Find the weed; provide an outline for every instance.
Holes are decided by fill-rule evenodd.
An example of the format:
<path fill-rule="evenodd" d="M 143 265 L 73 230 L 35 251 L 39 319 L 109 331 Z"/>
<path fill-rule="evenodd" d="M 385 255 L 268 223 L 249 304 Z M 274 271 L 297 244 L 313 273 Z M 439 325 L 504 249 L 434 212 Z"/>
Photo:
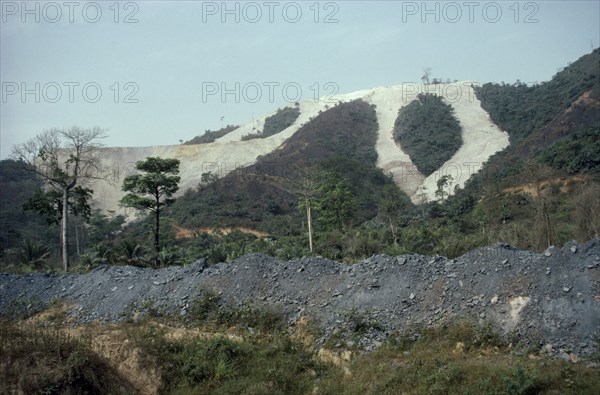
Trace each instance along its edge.
<path fill-rule="evenodd" d="M 0 366 L 0 393 L 40 393 L 44 394 L 65 393 L 106 393 L 123 394 L 132 392 L 130 385 L 122 380 L 106 361 L 94 353 L 84 344 L 64 334 L 57 329 L 20 328 L 14 323 L 0 320 L 0 352 L 2 359 Z"/>

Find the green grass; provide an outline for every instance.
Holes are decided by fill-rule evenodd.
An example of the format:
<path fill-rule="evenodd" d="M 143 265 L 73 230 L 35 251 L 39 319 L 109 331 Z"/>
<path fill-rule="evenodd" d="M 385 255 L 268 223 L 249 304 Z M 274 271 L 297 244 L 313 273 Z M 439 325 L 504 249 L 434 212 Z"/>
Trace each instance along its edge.
<path fill-rule="evenodd" d="M 225 329 L 233 326 L 237 326 L 245 329 L 249 328 L 265 333 L 280 333 L 284 332 L 286 327 L 284 317 L 282 313 L 276 310 L 247 304 L 237 307 L 233 307 L 223 304 L 219 296 L 210 290 L 202 290 L 199 296 L 191 302 L 189 315 L 185 320 L 186 324 L 198 326 L 199 325 L 205 326 L 209 325 L 214 329 Z"/>
<path fill-rule="evenodd" d="M 176 341 L 167 339 L 161 329 L 151 328 L 142 330 L 141 336 L 136 336 L 138 343 L 150 364 L 154 363 L 160 366 L 164 393 L 196 394 L 307 394 L 312 389 L 313 377 L 323 368 L 313 357 L 311 353 L 282 333 L 271 335 L 249 336 L 242 342 L 233 341 L 224 337 L 204 338 L 194 338 Z"/>

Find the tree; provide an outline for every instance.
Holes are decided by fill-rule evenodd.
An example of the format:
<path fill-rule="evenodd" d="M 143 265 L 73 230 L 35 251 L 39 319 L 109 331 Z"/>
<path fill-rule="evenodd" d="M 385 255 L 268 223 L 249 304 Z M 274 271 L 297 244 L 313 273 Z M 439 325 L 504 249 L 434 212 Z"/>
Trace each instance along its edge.
<path fill-rule="evenodd" d="M 424 69 L 424 74 L 421 78 L 422 82 L 425 84 L 429 84 L 432 71 L 431 68 L 428 67 Z"/>
<path fill-rule="evenodd" d="M 600 185 L 596 184 L 588 187 L 581 191 L 575 199 L 575 218 L 580 236 L 582 240 L 587 240 L 600 236 Z"/>
<path fill-rule="evenodd" d="M 314 207 L 315 199 L 319 185 L 319 170 L 317 166 L 308 167 L 298 166 L 293 166 L 290 170 L 289 177 L 283 179 L 283 188 L 297 196 L 298 202 L 298 206 L 306 212 L 306 217 L 308 232 L 309 251 L 313 253 L 313 242 L 312 211 Z"/>
<path fill-rule="evenodd" d="M 318 200 L 319 218 L 319 222 L 327 227 L 342 230 L 349 220 L 354 216 L 356 209 L 356 203 L 355 198 L 350 190 L 346 181 L 340 178 L 337 174 L 334 173 L 325 175 L 326 180 L 323 184 L 322 189 L 322 195 Z"/>
<path fill-rule="evenodd" d="M 488 222 L 488 217 L 481 205 L 477 205 L 472 211 L 471 215 L 473 219 L 481 229 L 482 231 L 482 236 L 485 237 L 485 234 L 486 226 Z"/>
<path fill-rule="evenodd" d="M 33 196 L 26 201 L 23 205 L 23 209 L 34 211 L 46 217 L 48 224 L 59 224 L 61 221 L 63 210 L 62 192 L 55 190 L 51 190 L 45 191 L 40 189 L 35 191 Z M 89 188 L 80 186 L 76 186 L 70 193 L 68 204 L 68 208 L 70 213 L 77 216 L 81 216 L 85 222 L 89 222 L 91 215 L 91 208 L 89 202 L 93 194 L 93 190 Z"/>
<path fill-rule="evenodd" d="M 121 200 L 122 206 L 131 207 L 140 210 L 147 210 L 154 213 L 155 217 L 154 236 L 155 264 L 158 266 L 159 262 L 160 246 L 160 216 L 161 208 L 174 202 L 173 194 L 178 191 L 180 179 L 179 175 L 179 167 L 180 161 L 176 159 L 163 159 L 159 157 L 147 157 L 145 161 L 140 161 L 136 162 L 136 169 L 146 174 L 134 174 L 126 177 L 123 182 L 122 190 L 127 193 Z"/>
<path fill-rule="evenodd" d="M 526 180 L 532 186 L 533 192 L 533 197 L 536 203 L 536 211 L 533 229 L 534 230 L 535 242 L 536 248 L 541 249 L 547 248 L 554 244 L 555 238 L 555 232 L 554 225 L 551 220 L 548 208 L 549 202 L 548 196 L 543 192 L 542 187 L 543 181 L 550 178 L 552 174 L 551 170 L 546 166 L 532 159 L 528 159 L 523 166 L 523 173 Z"/>
<path fill-rule="evenodd" d="M 396 226 L 394 226 L 395 219 L 399 217 L 402 211 L 411 203 L 407 196 L 402 194 L 398 187 L 394 184 L 390 184 L 385 186 L 384 186 L 382 199 L 379 206 L 380 214 L 384 216 L 388 220 L 394 244 L 397 245 L 398 237 L 397 238 Z"/>
<path fill-rule="evenodd" d="M 444 197 L 449 195 L 449 192 L 454 179 L 451 175 L 444 175 L 437 180 L 437 190 L 435 191 L 435 195 L 441 197 L 442 202 L 444 201 Z M 447 192 L 446 190 L 446 186 L 448 190 Z"/>
<path fill-rule="evenodd" d="M 91 179 L 105 179 L 100 163 L 99 152 L 102 145 L 97 141 L 107 136 L 101 128 L 83 129 L 75 126 L 67 130 L 53 129 L 42 133 L 22 144 L 13 147 L 12 155 L 23 164 L 25 168 L 33 171 L 43 179 L 47 187 L 46 196 L 39 194 L 33 198 L 39 200 L 37 205 L 32 201 L 32 208 L 41 210 L 61 223 L 61 252 L 65 273 L 69 268 L 68 239 L 69 207 L 72 213 L 76 215 L 82 210 L 89 213 L 89 206 L 87 202 L 92 192 L 90 188 L 83 188 L 79 184 Z"/>

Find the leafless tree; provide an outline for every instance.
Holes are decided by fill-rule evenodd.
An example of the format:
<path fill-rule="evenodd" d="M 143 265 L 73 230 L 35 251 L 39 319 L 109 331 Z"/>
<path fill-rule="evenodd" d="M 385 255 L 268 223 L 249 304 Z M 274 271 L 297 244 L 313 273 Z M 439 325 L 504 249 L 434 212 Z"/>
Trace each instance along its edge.
<path fill-rule="evenodd" d="M 431 68 L 428 67 L 424 69 L 424 74 L 421 78 L 422 82 L 427 85 L 430 84 L 430 79 L 432 71 Z"/>
<path fill-rule="evenodd" d="M 600 185 L 594 184 L 591 186 L 585 186 L 575 200 L 575 217 L 578 227 L 580 237 L 584 240 L 588 240 L 600 236 Z"/>
<path fill-rule="evenodd" d="M 544 181 L 551 178 L 551 172 L 549 168 L 533 160 L 528 160 L 524 165 L 523 171 L 525 179 L 531 186 L 533 193 L 532 195 L 536 204 L 536 211 L 535 220 L 533 228 L 536 248 L 541 250 L 549 247 L 554 244 L 556 238 L 554 225 L 550 217 L 549 208 L 549 198 L 543 188 Z"/>
<path fill-rule="evenodd" d="M 83 129 L 75 126 L 67 130 L 59 129 L 54 129 L 43 132 L 22 144 L 14 146 L 12 152 L 13 158 L 26 165 L 27 169 L 33 171 L 44 180 L 48 188 L 62 192 L 61 238 L 61 250 L 64 272 L 69 270 L 68 239 L 68 217 L 69 195 L 78 184 L 82 184 L 85 180 L 100 179 L 106 179 L 102 171 L 99 150 L 102 146 L 98 141 L 106 136 L 104 130 L 99 128 Z"/>

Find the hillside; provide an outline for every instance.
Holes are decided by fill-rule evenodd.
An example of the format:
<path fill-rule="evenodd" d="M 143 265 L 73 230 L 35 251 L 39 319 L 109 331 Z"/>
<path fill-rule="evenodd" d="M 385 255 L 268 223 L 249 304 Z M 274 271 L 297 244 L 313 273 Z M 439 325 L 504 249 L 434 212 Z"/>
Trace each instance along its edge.
<path fill-rule="evenodd" d="M 407 84 L 390 87 L 383 87 L 336 96 L 328 100 L 298 102 L 299 113 L 292 124 L 277 133 L 262 138 L 248 139 L 244 137 L 265 129 L 265 121 L 269 135 L 269 126 L 277 112 L 258 118 L 254 121 L 237 127 L 227 127 L 221 131 L 208 133 L 206 139 L 201 137 L 182 145 L 151 147 L 122 147 L 106 148 L 103 152 L 104 164 L 111 172 L 111 183 L 101 182 L 93 184 L 95 205 L 104 212 L 112 210 L 129 217 L 130 213 L 119 207 L 118 201 L 122 195 L 120 188 L 120 180 L 131 171 L 134 162 L 149 156 L 176 157 L 181 160 L 181 193 L 200 184 L 202 173 L 210 172 L 220 178 L 241 168 L 245 168 L 255 163 L 259 157 L 273 152 L 299 131 L 301 127 L 310 123 L 321 113 L 331 111 L 336 103 L 344 103 L 359 99 L 376 106 L 376 114 L 379 127 L 375 149 L 378 155 L 377 166 L 387 173 L 392 173 L 395 183 L 416 202 L 421 202 L 424 196 L 429 200 L 435 200 L 435 185 L 437 172 L 425 177 L 416 170 L 411 160 L 393 140 L 393 122 L 396 118 L 398 110 L 415 100 L 418 94 L 432 90 L 440 94 L 454 109 L 456 117 L 463 127 L 462 136 L 463 144 L 450 159 L 443 161 L 440 171 L 454 172 L 456 185 L 462 185 L 474 172 L 475 164 L 483 163 L 489 156 L 509 145 L 507 136 L 496 127 L 481 108 L 473 93 L 473 84 L 466 81 L 447 85 L 443 84 L 428 86 L 420 84 Z M 272 130 L 277 130 L 288 124 L 291 118 L 282 119 L 282 123 Z M 203 144 L 190 144 L 199 141 Z"/>
<path fill-rule="evenodd" d="M 338 179 L 344 181 L 357 199 L 358 213 L 353 223 L 360 223 L 376 215 L 376 205 L 382 185 L 393 183 L 376 166 L 377 153 L 374 148 L 376 139 L 377 123 L 374 110 L 362 100 L 340 104 L 329 110 L 318 115 L 314 120 L 303 126 L 280 147 L 271 153 L 259 157 L 257 162 L 199 189 L 196 193 L 189 193 L 180 198 L 171 209 L 174 219 L 183 226 L 193 228 L 212 226 L 216 227 L 231 226 L 253 227 L 270 232 L 277 232 L 279 224 L 273 221 L 274 216 L 290 215 L 297 217 L 297 183 L 301 182 L 302 174 L 318 167 L 319 171 L 334 173 Z M 210 208 L 216 201 L 219 205 L 216 210 Z"/>

